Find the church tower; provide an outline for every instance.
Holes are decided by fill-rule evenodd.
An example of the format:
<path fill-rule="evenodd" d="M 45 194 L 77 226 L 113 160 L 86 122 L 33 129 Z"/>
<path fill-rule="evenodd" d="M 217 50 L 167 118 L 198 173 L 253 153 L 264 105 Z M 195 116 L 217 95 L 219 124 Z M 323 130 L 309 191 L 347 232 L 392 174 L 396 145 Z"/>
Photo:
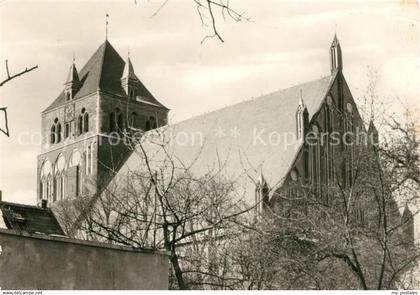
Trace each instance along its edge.
<path fill-rule="evenodd" d="M 42 112 L 42 140 L 41 153 L 38 157 L 37 179 L 38 183 L 38 204 L 43 200 L 48 200 L 48 204 L 67 198 L 75 198 L 87 195 L 92 195 L 100 191 L 110 179 L 113 172 L 118 170 L 130 154 L 130 149 L 123 138 L 125 134 L 133 131 L 142 132 L 165 125 L 169 110 L 156 99 L 135 74 L 134 67 L 129 57 L 125 63 L 107 39 L 95 52 L 79 72 L 76 67 L 74 59 L 60 95 Z"/>

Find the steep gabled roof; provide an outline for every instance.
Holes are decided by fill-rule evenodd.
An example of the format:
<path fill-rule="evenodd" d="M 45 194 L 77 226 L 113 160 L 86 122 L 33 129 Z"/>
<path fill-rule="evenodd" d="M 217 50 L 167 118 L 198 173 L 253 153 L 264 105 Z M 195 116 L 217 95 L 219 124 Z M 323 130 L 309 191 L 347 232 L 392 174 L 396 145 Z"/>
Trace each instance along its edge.
<path fill-rule="evenodd" d="M 298 140 L 296 134 L 296 115 L 301 95 L 308 111 L 310 120 L 316 112 L 318 112 L 335 79 L 337 72 L 330 76 L 298 85 L 215 111 L 189 119 L 168 127 L 164 132 L 172 142 L 168 146 L 169 152 L 176 161 L 190 167 L 193 172 L 201 175 L 212 170 L 221 164 L 227 175 L 236 179 L 243 178 L 247 187 L 247 194 L 254 191 L 254 187 L 250 187 L 249 178 L 245 180 L 246 176 L 251 176 L 256 180 L 261 169 L 268 184 L 271 188 L 281 181 L 290 169 L 299 150 L 303 144 L 302 140 Z M 159 164 L 159 147 L 153 147 L 153 144 L 147 144 L 147 150 L 152 160 Z M 125 165 L 127 169 L 135 169 L 139 166 L 137 154 L 133 154 Z M 201 143 L 197 134 L 201 134 L 203 139 Z M 185 143 L 185 137 L 190 141 Z M 125 173 L 123 167 L 120 173 Z"/>
<path fill-rule="evenodd" d="M 43 208 L 35 206 L 5 202 L 0 202 L 0 218 L 2 217 L 0 224 L 4 224 L 8 230 L 9 229 L 24 231 L 30 233 L 37 233 L 35 232 L 46 234 L 65 235 L 53 213 L 50 208 Z"/>
<path fill-rule="evenodd" d="M 105 41 L 96 51 L 84 66 L 78 75 L 80 79 L 81 85 L 73 99 L 77 99 L 95 92 L 99 90 L 121 96 L 127 96 L 121 86 L 121 78 L 123 74 L 125 63 L 124 61 L 118 53 L 108 41 Z M 157 105 L 164 107 L 153 96 L 137 77 L 139 85 L 139 94 L 143 97 Z M 42 112 L 45 112 L 66 104 L 65 98 L 63 90 L 55 100 Z"/>

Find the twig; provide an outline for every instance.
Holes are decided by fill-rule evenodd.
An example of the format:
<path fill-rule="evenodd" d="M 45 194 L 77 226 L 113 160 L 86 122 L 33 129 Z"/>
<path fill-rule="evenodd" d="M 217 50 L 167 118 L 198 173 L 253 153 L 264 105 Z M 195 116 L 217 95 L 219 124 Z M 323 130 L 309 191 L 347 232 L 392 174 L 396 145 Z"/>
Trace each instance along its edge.
<path fill-rule="evenodd" d="M 0 107 L 0 111 L 3 111 L 4 112 L 5 122 L 5 126 L 6 130 L 4 130 L 1 128 L 0 127 L 0 131 L 2 131 L 5 135 L 9 137 L 10 135 L 8 125 L 7 108 L 8 107 L 2 107 L 1 109 Z"/>
<path fill-rule="evenodd" d="M 156 16 L 168 2 L 170 0 L 165 0 L 159 7 L 152 15 L 152 17 Z"/>
<path fill-rule="evenodd" d="M 3 81 L 0 83 L 0 87 L 7 83 L 8 82 L 15 78 L 31 71 L 39 67 L 38 66 L 38 65 L 32 67 L 28 69 L 29 68 L 25 68 L 25 70 L 11 76 L 10 75 L 8 66 L 8 62 L 6 59 L 5 63 L 7 75 L 7 78 Z"/>

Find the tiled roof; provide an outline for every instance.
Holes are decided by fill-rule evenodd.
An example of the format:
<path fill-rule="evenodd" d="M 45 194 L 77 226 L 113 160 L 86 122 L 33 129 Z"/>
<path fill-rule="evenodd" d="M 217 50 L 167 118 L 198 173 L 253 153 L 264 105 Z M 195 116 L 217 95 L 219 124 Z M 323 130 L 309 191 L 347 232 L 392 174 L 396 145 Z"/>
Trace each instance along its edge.
<path fill-rule="evenodd" d="M 5 202 L 0 202 L 0 226 L 3 225 L 8 229 L 12 229 L 32 233 L 37 233 L 35 232 L 46 234 L 65 235 L 51 209 L 21 204 Z"/>
<path fill-rule="evenodd" d="M 226 173 L 233 178 L 243 178 L 247 193 L 254 192 L 254 187 L 250 186 L 249 176 L 256 180 L 261 170 L 271 188 L 281 182 L 283 178 L 288 172 L 298 152 L 302 145 L 302 141 L 296 139 L 296 113 L 301 95 L 309 113 L 309 120 L 318 111 L 336 76 L 335 72 L 333 75 L 282 90 L 189 119 L 168 127 L 163 133 L 172 141 L 168 148 L 174 159 L 191 168 L 194 173 L 203 174 L 221 165 Z M 160 156 L 157 147 L 152 144 L 145 145 L 149 156 L 158 163 Z M 138 157 L 135 152 L 128 160 L 125 166 L 129 169 L 139 168 Z M 201 147 L 198 133 L 202 135 L 203 142 Z M 125 173 L 123 167 L 120 173 Z"/>
<path fill-rule="evenodd" d="M 121 86 L 121 78 L 123 74 L 125 63 L 124 61 L 118 53 L 108 41 L 105 41 L 96 51 L 84 66 L 78 75 L 80 79 L 81 85 L 74 98 L 77 99 L 95 92 L 99 90 L 121 96 L 127 96 Z M 163 107 L 153 96 L 138 78 L 139 95 L 156 104 Z M 59 95 L 44 111 L 45 112 L 66 104 L 63 86 L 63 90 Z"/>

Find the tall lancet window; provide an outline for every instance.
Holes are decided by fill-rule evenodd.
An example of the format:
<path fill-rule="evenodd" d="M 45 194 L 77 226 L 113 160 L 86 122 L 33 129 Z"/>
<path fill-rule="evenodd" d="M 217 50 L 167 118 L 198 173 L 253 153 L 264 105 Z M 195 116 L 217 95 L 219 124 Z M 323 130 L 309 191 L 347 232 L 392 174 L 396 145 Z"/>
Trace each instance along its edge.
<path fill-rule="evenodd" d="M 86 133 L 89 131 L 89 116 L 85 108 L 82 108 L 81 113 L 78 118 L 78 131 L 79 135 Z"/>
<path fill-rule="evenodd" d="M 55 143 L 56 127 L 55 124 L 51 127 L 50 134 L 50 143 L 53 144 Z"/>
<path fill-rule="evenodd" d="M 347 103 L 345 115 L 344 117 L 345 139 L 344 143 L 345 147 L 345 182 L 349 187 L 353 185 L 353 176 L 354 178 L 353 172 L 354 150 L 353 143 L 354 138 L 353 117 L 353 107 L 351 103 Z"/>
<path fill-rule="evenodd" d="M 55 117 L 54 122 L 50 130 L 50 142 L 51 144 L 58 143 L 61 141 L 61 125 L 58 120 L 58 118 L 56 118 Z"/>
<path fill-rule="evenodd" d="M 83 130 L 86 134 L 89 130 L 89 116 L 87 112 L 86 111 L 83 115 L 83 129 L 85 130 Z"/>
<path fill-rule="evenodd" d="M 311 140 L 309 143 L 311 151 L 311 170 L 312 184 L 314 188 L 314 193 L 318 194 L 319 192 L 320 187 L 321 183 L 321 160 L 320 137 L 320 131 L 318 126 L 313 124 L 312 129 L 312 133 Z"/>

